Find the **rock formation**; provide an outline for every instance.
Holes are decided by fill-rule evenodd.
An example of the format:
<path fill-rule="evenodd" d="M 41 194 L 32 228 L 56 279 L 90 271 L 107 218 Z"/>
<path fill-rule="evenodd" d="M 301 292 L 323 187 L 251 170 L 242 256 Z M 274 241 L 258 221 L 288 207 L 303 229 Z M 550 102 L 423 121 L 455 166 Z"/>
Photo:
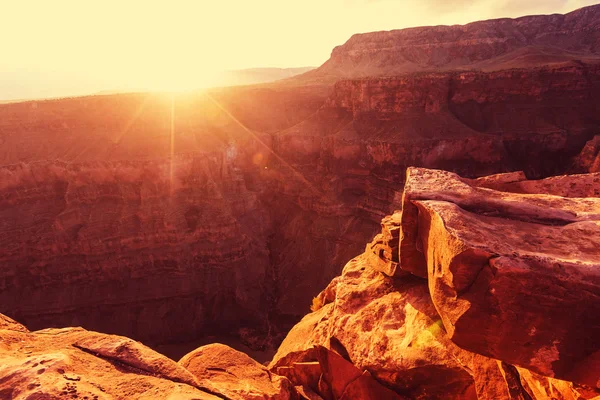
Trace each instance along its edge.
<path fill-rule="evenodd" d="M 276 340 L 306 312 L 313 297 L 322 290 L 380 229 L 380 220 L 401 207 L 407 166 L 445 169 L 473 179 L 484 175 L 521 170 L 526 174 L 512 182 L 488 180 L 474 185 L 518 193 L 546 192 L 549 184 L 522 180 L 572 172 L 597 172 L 600 125 L 600 69 L 598 61 L 598 5 L 568 14 L 489 21 L 464 26 L 425 28 L 358 35 L 336 50 L 325 66 L 295 79 L 266 85 L 211 90 L 174 96 L 154 94 L 121 94 L 0 105 L 0 187 L 0 311 L 33 329 L 72 326 L 133 337 L 152 345 L 190 340 L 209 334 L 235 334 L 242 327 L 264 347 Z M 401 230 L 392 216 L 371 248 L 383 255 L 370 256 L 375 269 L 390 274 L 401 271 L 427 276 L 426 259 L 404 266 L 395 248 Z M 583 197 L 597 196 L 597 185 L 589 179 L 577 186 Z M 367 64 L 380 66 L 376 71 L 365 69 Z M 417 204 L 412 215 L 418 225 Z M 410 258 L 411 246 L 401 252 Z"/>
<path fill-rule="evenodd" d="M 598 59 L 600 52 L 598 45 L 600 26 L 600 19 L 597 5 L 580 9 L 564 15 L 559 14 L 530 16 L 513 19 L 506 18 L 475 22 L 464 25 L 421 27 L 353 35 L 346 43 L 334 49 L 329 60 L 317 69 L 301 76 L 300 79 L 334 79 L 342 77 L 387 76 L 429 70 L 443 70 L 468 69 L 491 70 L 530 67 L 580 59 Z"/>
<path fill-rule="evenodd" d="M 446 171 L 416 169 L 408 170 L 403 210 L 382 220 L 382 232 L 366 248 L 365 252 L 348 263 L 341 274 L 313 301 L 313 311 L 290 331 L 270 365 L 272 371 L 288 376 L 294 384 L 314 387 L 315 379 L 303 371 L 314 361 L 326 368 L 319 356 L 324 346 L 362 371 L 366 371 L 381 384 L 401 395 L 413 398 L 509 399 L 591 398 L 600 394 L 600 322 L 600 257 L 600 197 L 579 197 L 589 182 L 600 189 L 600 174 L 566 176 L 539 181 L 528 181 L 520 174 L 507 174 L 475 180 L 464 179 Z"/>
<path fill-rule="evenodd" d="M 260 211 L 256 194 L 247 190 L 240 173 L 231 169 L 222 158 L 205 156 L 188 158 L 180 157 L 172 162 L 105 162 L 70 164 L 61 162 L 21 164 L 0 168 L 0 184 L 3 194 L 0 208 L 2 277 L 0 281 L 0 303 L 5 310 L 34 329 L 50 326 L 78 326 L 135 337 L 153 343 L 169 340 L 189 340 L 211 331 L 260 323 L 266 316 L 265 294 L 271 290 L 265 286 L 270 269 L 266 240 L 269 227 L 268 213 Z M 247 260 L 252 260 L 252 269 L 247 268 Z"/>
<path fill-rule="evenodd" d="M 288 379 L 269 372 L 267 368 L 258 363 L 248 356 L 225 345 L 216 343 L 204 346 L 197 349 L 184 356 L 178 363 L 194 375 L 201 386 L 211 388 L 213 393 L 217 393 L 225 398 L 235 400 L 258 399 L 285 399 L 294 398 L 298 396 L 294 387 Z"/>
<path fill-rule="evenodd" d="M 291 383 L 285 378 L 272 375 L 253 360 L 246 361 L 248 357 L 224 346 L 214 345 L 199 349 L 184 358 L 179 364 L 139 343 L 124 337 L 102 334 L 80 328 L 47 329 L 29 333 L 22 325 L 10 320 L 4 320 L 0 326 L 0 399 L 120 399 L 164 399 L 168 398 L 206 400 L 215 399 L 297 399 L 298 395 Z M 200 359 L 199 354 L 205 354 L 217 348 L 221 351 L 219 355 L 228 354 L 226 358 L 202 358 L 202 371 L 194 361 Z M 228 372 L 218 373 L 225 362 Z M 226 379 L 214 379 L 225 374 Z M 258 389 L 251 388 L 253 383 Z"/>
<path fill-rule="evenodd" d="M 600 172 L 600 135 L 597 135 L 588 141 L 580 153 L 574 160 L 573 164 L 572 171 L 581 173 L 582 172 Z"/>

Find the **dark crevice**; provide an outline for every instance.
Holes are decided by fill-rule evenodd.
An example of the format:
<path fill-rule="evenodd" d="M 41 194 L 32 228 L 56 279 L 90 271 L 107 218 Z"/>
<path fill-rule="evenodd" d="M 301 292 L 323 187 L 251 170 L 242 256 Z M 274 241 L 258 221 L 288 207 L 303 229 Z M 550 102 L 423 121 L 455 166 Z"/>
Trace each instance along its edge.
<path fill-rule="evenodd" d="M 349 355 L 349 353 L 345 347 L 336 337 L 332 336 L 330 338 L 330 348 L 335 352 L 351 363 L 353 363 Z"/>
<path fill-rule="evenodd" d="M 506 380 L 511 397 L 511 398 L 515 397 L 522 396 L 523 400 L 533 400 L 529 393 L 523 386 L 521 380 L 520 375 L 516 367 L 507 363 L 503 361 L 501 363 L 502 367 L 506 373 Z"/>
<path fill-rule="evenodd" d="M 233 376 L 237 378 L 238 377 L 234 374 L 230 372 L 225 369 L 216 367 L 210 367 L 206 368 L 207 371 L 211 371 L 222 372 Z"/>
<path fill-rule="evenodd" d="M 558 218 L 549 218 L 529 216 L 521 214 L 511 214 L 509 210 L 502 210 L 498 208 L 494 208 L 491 204 L 489 207 L 472 206 L 457 204 L 451 201 L 447 201 L 457 205 L 457 206 L 468 212 L 479 215 L 523 222 L 549 226 L 565 226 L 577 222 L 576 220 L 569 220 Z M 573 218 L 577 217 L 573 212 Z M 564 213 L 564 210 L 560 211 Z"/>

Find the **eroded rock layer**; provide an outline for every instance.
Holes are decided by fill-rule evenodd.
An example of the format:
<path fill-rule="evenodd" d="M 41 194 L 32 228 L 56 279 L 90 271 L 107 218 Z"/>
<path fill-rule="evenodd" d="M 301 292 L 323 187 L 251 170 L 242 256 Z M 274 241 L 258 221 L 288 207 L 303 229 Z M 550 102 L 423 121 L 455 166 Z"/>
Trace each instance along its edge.
<path fill-rule="evenodd" d="M 215 329 L 258 323 L 266 317 L 266 297 L 271 290 L 265 287 L 270 268 L 266 239 L 269 227 L 268 215 L 259 205 L 256 193 L 247 190 L 240 172 L 232 169 L 221 156 L 205 155 L 196 157 L 180 157 L 170 162 L 105 162 L 70 164 L 60 162 L 21 164 L 0 168 L 0 249 L 1 276 L 0 283 L 0 303 L 5 312 L 36 329 L 48 326 L 78 326 L 131 336 L 153 342 L 190 339 Z"/>
<path fill-rule="evenodd" d="M 271 373 L 247 356 L 223 345 L 214 345 L 199 349 L 184 358 L 185 362 L 178 363 L 154 351 L 140 343 L 124 337 L 103 334 L 78 328 L 48 329 L 32 332 L 12 320 L 0 323 L 0 399 L 20 400 L 43 399 L 151 399 L 228 400 L 265 399 L 282 400 L 299 399 L 298 394 L 289 380 Z M 203 357 L 201 368 L 194 364 L 194 360 L 200 360 L 198 354 L 209 354 L 216 347 L 220 352 L 218 358 Z M 224 365 L 228 371 L 222 375 L 218 373 Z M 226 379 L 214 379 L 225 374 Z"/>
<path fill-rule="evenodd" d="M 386 76 L 431 70 L 470 69 L 492 70 L 535 66 L 556 63 L 578 59 L 597 59 L 600 54 L 598 43 L 600 29 L 600 8 L 596 5 L 583 8 L 564 15 L 543 15 L 529 16 L 513 19 L 506 18 L 475 22 L 464 25 L 421 27 L 353 35 L 346 43 L 333 49 L 329 60 L 320 67 L 297 78 L 302 80 L 333 79 L 341 77 L 376 76 Z"/>

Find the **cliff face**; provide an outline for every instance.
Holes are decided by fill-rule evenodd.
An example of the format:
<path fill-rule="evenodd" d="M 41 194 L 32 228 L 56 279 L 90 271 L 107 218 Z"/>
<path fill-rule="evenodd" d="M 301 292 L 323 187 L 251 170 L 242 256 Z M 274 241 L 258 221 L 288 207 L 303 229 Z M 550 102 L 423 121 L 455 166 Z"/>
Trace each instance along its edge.
<path fill-rule="evenodd" d="M 461 166 L 443 163 L 457 160 L 462 152 L 466 158 L 475 157 L 490 170 L 505 167 L 524 169 L 529 176 L 540 176 L 555 173 L 566 165 L 545 162 L 554 152 L 569 157 L 579 151 L 593 134 L 599 123 L 599 105 L 594 98 L 600 87 L 600 64 L 580 64 L 568 66 L 504 71 L 489 73 L 476 72 L 424 74 L 410 77 L 354 80 L 338 82 L 327 104 L 339 113 L 348 113 L 353 121 L 334 135 L 336 141 L 357 142 L 370 142 L 369 157 L 374 164 L 397 162 L 406 165 L 421 165 L 428 162 L 453 170 Z M 452 152 L 452 145 L 468 139 L 479 144 L 489 143 L 491 152 L 459 150 Z M 402 156 L 375 147 L 382 142 L 389 145 L 399 144 L 406 149 L 414 146 L 413 155 L 408 151 Z M 436 146 L 434 154 L 422 154 L 433 142 Z M 536 167 L 532 159 L 540 161 Z M 465 167 L 464 174 L 471 173 Z"/>
<path fill-rule="evenodd" d="M 445 169 L 470 177 L 520 169 L 530 177 L 543 177 L 569 170 L 588 139 L 600 130 L 600 106 L 594 94 L 600 91 L 600 64 L 581 65 L 492 72 L 435 73 L 393 78 L 346 80 L 338 82 L 323 107 L 312 117 L 273 137 L 273 148 L 279 158 L 271 157 L 269 167 L 285 183 L 272 190 L 280 194 L 271 210 L 280 210 L 284 217 L 274 217 L 283 234 L 275 237 L 273 252 L 282 255 L 277 267 L 284 290 L 279 305 L 281 312 L 290 313 L 301 304 L 310 301 L 306 290 L 294 291 L 296 282 L 304 282 L 305 273 L 310 270 L 312 286 L 325 287 L 344 258 L 360 251 L 362 237 L 356 233 L 359 229 L 372 235 L 377 232 L 379 220 L 400 207 L 406 167 L 413 166 Z M 594 155 L 593 143 L 589 143 L 584 154 L 586 160 Z M 290 212 L 289 203 L 299 205 Z M 303 182 L 299 175 L 307 179 L 310 184 Z M 287 287 L 285 281 L 295 282 Z M 579 172 L 590 171 L 584 167 Z"/>
<path fill-rule="evenodd" d="M 265 284 L 271 269 L 266 245 L 270 227 L 269 215 L 259 205 L 256 193 L 247 190 L 240 172 L 228 165 L 221 155 L 206 154 L 201 157 L 178 157 L 172 161 L 101 162 L 81 164 L 43 162 L 0 167 L 1 196 L 0 203 L 0 260 L 2 270 L 0 303 L 4 310 L 35 329 L 50 326 L 81 326 L 131 336 L 151 342 L 190 339 L 207 332 L 261 322 L 266 316 L 266 295 L 270 290 Z"/>
<path fill-rule="evenodd" d="M 529 67 L 580 59 L 597 59 L 600 54 L 599 38 L 600 10 L 599 6 L 589 6 L 564 15 L 529 16 L 515 19 L 508 18 L 476 22 L 464 25 L 423 27 L 359 34 L 354 35 L 343 45 L 336 47 L 332 52 L 330 59 L 319 68 L 300 77 L 305 80 L 332 79 L 344 77 L 386 76 L 430 70 L 476 69 L 493 70 Z"/>

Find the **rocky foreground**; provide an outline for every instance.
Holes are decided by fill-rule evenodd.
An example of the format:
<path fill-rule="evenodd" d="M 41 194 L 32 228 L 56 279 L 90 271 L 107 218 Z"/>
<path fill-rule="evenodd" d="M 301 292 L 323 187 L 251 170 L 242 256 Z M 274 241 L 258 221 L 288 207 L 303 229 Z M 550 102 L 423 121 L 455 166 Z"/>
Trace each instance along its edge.
<path fill-rule="evenodd" d="M 446 171 L 409 168 L 400 211 L 383 219 L 381 232 L 367 246 L 364 253 L 348 262 L 341 273 L 313 301 L 312 312 L 292 329 L 267 368 L 246 355 L 221 344 L 202 346 L 176 362 L 133 340 L 78 328 L 46 329 L 33 332 L 7 317 L 0 318 L 0 399 L 317 399 L 593 399 L 600 395 L 600 173 L 554 177 L 538 181 L 527 180 L 522 173 L 503 174 L 470 180 Z"/>

